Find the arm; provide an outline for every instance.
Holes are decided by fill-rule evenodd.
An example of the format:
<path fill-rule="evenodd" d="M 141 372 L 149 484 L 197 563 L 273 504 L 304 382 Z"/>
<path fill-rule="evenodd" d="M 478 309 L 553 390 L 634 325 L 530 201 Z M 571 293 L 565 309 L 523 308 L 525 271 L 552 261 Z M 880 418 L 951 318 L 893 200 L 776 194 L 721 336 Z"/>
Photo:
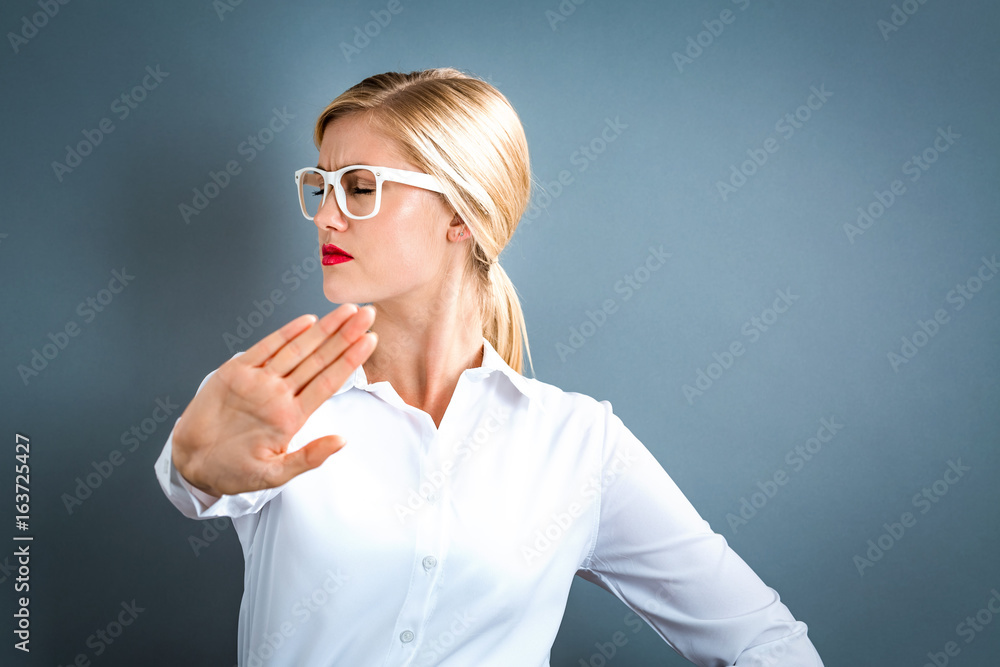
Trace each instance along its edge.
<path fill-rule="evenodd" d="M 679 653 L 696 664 L 709 666 L 792 665 L 799 667 L 822 667 L 821 659 L 807 635 L 807 625 L 795 619 L 774 590 L 768 587 L 702 518 L 653 456 L 612 412 L 609 402 L 604 401 L 606 434 L 602 465 L 605 483 L 601 496 L 599 529 L 594 546 L 579 575 L 599 585 L 625 602 Z"/>

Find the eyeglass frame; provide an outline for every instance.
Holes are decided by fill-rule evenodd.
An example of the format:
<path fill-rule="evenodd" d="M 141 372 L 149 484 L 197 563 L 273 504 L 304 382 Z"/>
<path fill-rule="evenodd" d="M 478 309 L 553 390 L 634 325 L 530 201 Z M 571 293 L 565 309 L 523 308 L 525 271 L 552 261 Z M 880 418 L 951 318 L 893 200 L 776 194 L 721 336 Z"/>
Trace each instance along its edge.
<path fill-rule="evenodd" d="M 382 185 L 385 181 L 396 182 L 444 194 L 440 181 L 432 175 L 414 171 L 368 165 L 350 165 L 332 172 L 316 167 L 308 167 L 297 170 L 294 175 L 301 211 L 307 220 L 314 220 L 314 216 L 308 215 L 304 199 L 305 195 L 301 181 L 302 175 L 306 172 L 317 172 L 323 175 L 324 181 L 323 198 L 316 212 L 323 208 L 332 183 L 336 201 L 341 211 L 346 217 L 356 220 L 370 219 L 380 212 Z M 346 203 L 346 193 L 340 182 L 341 177 L 347 172 L 355 169 L 365 169 L 371 171 L 376 176 L 376 200 L 372 213 L 364 216 L 356 216 L 348 211 Z"/>

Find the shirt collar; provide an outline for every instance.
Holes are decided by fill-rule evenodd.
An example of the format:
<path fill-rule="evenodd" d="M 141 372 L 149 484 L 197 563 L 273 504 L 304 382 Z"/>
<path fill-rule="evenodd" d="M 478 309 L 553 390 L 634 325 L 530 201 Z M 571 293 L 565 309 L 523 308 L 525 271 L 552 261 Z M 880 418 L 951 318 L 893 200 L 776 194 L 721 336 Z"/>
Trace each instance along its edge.
<path fill-rule="evenodd" d="M 471 381 L 478 382 L 498 371 L 506 377 L 511 384 L 530 400 L 537 397 L 537 388 L 531 380 L 513 370 L 499 354 L 485 337 L 482 338 L 484 349 L 481 367 L 466 369 L 464 372 Z M 363 367 L 359 365 L 344 384 L 334 395 L 338 395 L 354 387 L 369 391 L 371 386 L 368 382 Z"/>

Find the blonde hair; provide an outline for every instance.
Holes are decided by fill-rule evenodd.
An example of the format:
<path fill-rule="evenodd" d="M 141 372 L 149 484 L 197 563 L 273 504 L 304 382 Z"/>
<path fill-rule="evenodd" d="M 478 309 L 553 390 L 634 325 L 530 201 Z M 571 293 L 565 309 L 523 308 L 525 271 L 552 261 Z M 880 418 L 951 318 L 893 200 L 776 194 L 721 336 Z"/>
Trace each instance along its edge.
<path fill-rule="evenodd" d="M 421 170 L 437 177 L 445 190 L 444 197 L 473 233 L 466 273 L 476 278 L 478 301 L 485 337 L 512 369 L 522 374 L 524 353 L 531 362 L 524 316 L 513 284 L 497 259 L 513 234 L 531 196 L 531 177 L 527 142 L 519 117 L 507 99 L 489 83 L 451 68 L 437 68 L 407 73 L 389 72 L 371 76 L 345 91 L 329 104 L 317 118 L 313 142 L 320 147 L 326 126 L 336 119 L 357 113 L 366 114 L 370 123 L 395 142 L 403 158 Z"/>

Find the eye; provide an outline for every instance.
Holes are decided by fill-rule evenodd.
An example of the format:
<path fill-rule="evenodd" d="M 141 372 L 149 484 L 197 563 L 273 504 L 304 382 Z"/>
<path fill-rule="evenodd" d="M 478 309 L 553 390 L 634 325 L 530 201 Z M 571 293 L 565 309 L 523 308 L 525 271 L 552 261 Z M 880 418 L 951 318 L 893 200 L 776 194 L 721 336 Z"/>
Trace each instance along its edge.
<path fill-rule="evenodd" d="M 341 184 L 345 193 L 352 198 L 365 198 L 369 196 L 377 195 L 377 190 L 378 180 L 375 173 L 368 169 L 352 169 L 343 175 L 341 179 Z"/>
<path fill-rule="evenodd" d="M 313 196 L 320 196 L 323 194 L 323 190 L 321 189 L 317 189 L 319 190 L 315 190 L 312 192 Z"/>

